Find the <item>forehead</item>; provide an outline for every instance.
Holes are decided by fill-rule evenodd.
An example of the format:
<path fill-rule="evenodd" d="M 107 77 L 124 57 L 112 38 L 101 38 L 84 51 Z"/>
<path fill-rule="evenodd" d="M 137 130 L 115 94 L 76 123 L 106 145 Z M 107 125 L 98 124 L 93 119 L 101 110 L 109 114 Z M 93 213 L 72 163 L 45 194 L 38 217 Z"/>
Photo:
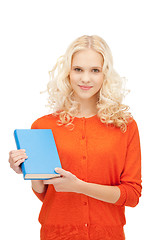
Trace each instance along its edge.
<path fill-rule="evenodd" d="M 81 50 L 73 54 L 72 61 L 72 65 L 81 66 L 97 66 L 102 67 L 103 65 L 103 56 L 99 53 L 94 50 L 90 49 L 84 49 L 86 50 Z"/>

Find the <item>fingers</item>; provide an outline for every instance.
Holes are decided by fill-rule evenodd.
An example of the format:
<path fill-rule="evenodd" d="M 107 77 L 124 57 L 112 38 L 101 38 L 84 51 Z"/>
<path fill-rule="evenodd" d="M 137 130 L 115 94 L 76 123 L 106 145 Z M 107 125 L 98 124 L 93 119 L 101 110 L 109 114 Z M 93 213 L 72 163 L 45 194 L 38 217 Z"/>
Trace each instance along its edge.
<path fill-rule="evenodd" d="M 14 164 L 14 166 L 17 167 L 21 165 L 25 160 L 25 158 L 21 158 L 23 159 L 17 160 Z"/>
<path fill-rule="evenodd" d="M 43 183 L 46 184 L 54 184 L 52 185 L 60 183 L 61 180 L 60 177 L 54 177 L 56 178 L 52 178 L 47 180 L 43 180 Z"/>
<path fill-rule="evenodd" d="M 21 150 L 13 150 L 9 152 L 9 160 L 8 160 L 10 164 L 10 166 L 16 173 L 20 173 L 22 172 L 20 167 L 21 163 L 25 162 L 24 161 L 27 157 L 27 156 L 24 149 L 19 149 Z"/>
<path fill-rule="evenodd" d="M 58 167 L 57 168 L 56 166 L 55 171 L 61 175 L 62 176 L 69 176 L 71 173 L 70 172 Z"/>
<path fill-rule="evenodd" d="M 9 156 L 9 162 L 12 163 L 16 164 L 17 165 L 20 160 L 21 163 L 23 159 L 23 162 L 27 157 L 26 152 L 25 154 L 25 150 L 19 149 L 21 150 L 14 150 L 10 151 Z"/>
<path fill-rule="evenodd" d="M 25 158 L 26 154 L 24 149 L 19 149 L 21 150 L 13 150 L 9 152 L 9 156 L 12 158 L 19 157 L 20 156 L 24 156 Z"/>

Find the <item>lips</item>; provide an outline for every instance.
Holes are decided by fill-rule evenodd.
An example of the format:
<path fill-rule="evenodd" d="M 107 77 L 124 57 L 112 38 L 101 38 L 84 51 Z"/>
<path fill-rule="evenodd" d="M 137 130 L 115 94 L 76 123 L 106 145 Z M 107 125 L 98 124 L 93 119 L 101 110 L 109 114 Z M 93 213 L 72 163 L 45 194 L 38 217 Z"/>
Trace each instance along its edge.
<path fill-rule="evenodd" d="M 92 88 L 92 86 L 88 86 L 80 85 L 78 86 L 83 90 L 88 90 Z"/>

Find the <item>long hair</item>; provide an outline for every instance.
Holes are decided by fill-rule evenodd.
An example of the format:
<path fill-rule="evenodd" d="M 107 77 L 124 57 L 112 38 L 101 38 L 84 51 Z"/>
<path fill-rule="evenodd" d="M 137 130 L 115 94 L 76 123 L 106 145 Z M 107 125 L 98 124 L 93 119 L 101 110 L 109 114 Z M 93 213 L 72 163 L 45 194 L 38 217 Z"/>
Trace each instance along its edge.
<path fill-rule="evenodd" d="M 128 92 L 125 88 L 125 78 L 120 77 L 118 73 L 114 70 L 113 65 L 113 60 L 111 51 L 109 47 L 105 41 L 100 37 L 95 35 L 91 36 L 84 35 L 84 36 L 77 38 L 68 48 L 65 54 L 58 59 L 53 69 L 49 72 L 50 80 L 47 86 L 49 97 L 48 101 L 50 109 L 52 110 L 53 114 L 59 116 L 59 124 L 64 125 L 69 125 L 73 123 L 74 118 L 79 112 L 79 103 L 75 101 L 74 97 L 74 93 L 72 88 L 70 84 L 69 77 L 71 65 L 73 54 L 81 50 L 89 48 L 95 50 L 103 56 L 104 61 L 102 70 L 104 75 L 103 83 L 99 93 L 99 97 L 97 103 L 97 114 L 103 124 L 104 123 L 117 127 L 118 127 L 124 132 L 126 131 L 127 127 L 128 120 L 131 119 L 131 115 L 128 111 L 129 107 L 122 103 L 123 99 Z"/>

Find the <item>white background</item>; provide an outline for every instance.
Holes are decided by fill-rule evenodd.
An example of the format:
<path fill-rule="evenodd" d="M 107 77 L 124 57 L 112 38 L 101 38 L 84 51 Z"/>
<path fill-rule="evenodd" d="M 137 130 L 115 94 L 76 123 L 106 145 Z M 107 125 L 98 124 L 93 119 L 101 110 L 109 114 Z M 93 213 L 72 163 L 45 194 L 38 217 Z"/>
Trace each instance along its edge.
<path fill-rule="evenodd" d="M 48 110 L 45 106 L 47 95 L 39 92 L 46 89 L 46 85 L 49 79 L 48 71 L 52 68 L 57 58 L 64 53 L 69 44 L 76 38 L 85 34 L 90 35 L 94 34 L 99 35 L 105 39 L 112 51 L 115 69 L 119 72 L 121 76 L 126 76 L 128 80 L 128 87 L 132 92 L 126 97 L 125 102 L 130 105 L 132 113 L 138 124 L 141 139 L 142 155 L 142 162 L 143 190 L 139 205 L 135 208 L 126 208 L 127 223 L 125 229 L 127 240 L 154 239 L 160 239 L 158 218 L 160 213 L 159 194 L 159 180 L 158 182 L 160 156 L 159 151 L 159 104 L 160 100 L 159 91 L 160 73 L 159 75 L 160 38 L 158 34 L 160 18 L 158 1 L 106 0 L 82 0 L 78 1 L 74 0 L 51 0 L 25 0 L 2 0 L 0 4 L 0 81 L 1 141 L 0 147 L 1 151 L 1 190 L 0 205 L 1 225 L 0 238 L 7 239 L 26 240 L 31 239 L 38 240 L 40 226 L 37 219 L 42 204 L 31 191 L 29 181 L 24 181 L 21 175 L 16 174 L 9 168 L 8 157 L 8 152 L 15 147 L 13 132 L 15 128 L 29 128 L 34 120 L 43 115 L 48 114 Z"/>

